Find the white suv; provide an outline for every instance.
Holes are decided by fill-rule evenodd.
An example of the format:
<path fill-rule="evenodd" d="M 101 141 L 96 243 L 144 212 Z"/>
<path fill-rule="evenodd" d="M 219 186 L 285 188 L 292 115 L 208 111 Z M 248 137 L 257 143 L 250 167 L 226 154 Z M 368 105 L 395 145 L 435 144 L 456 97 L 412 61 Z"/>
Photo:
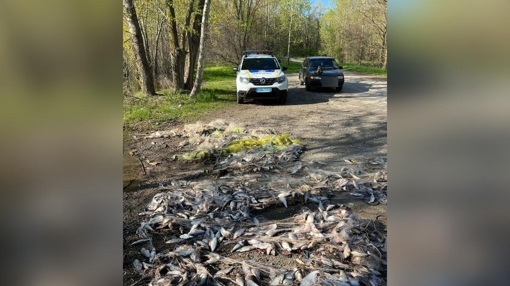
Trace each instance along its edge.
<path fill-rule="evenodd" d="M 240 66 L 233 69 L 237 72 L 236 84 L 237 90 L 237 102 L 240 104 L 246 100 L 261 99 L 275 99 L 281 104 L 285 104 L 287 100 L 288 86 L 288 81 L 286 76 L 283 71 L 287 70 L 287 67 L 281 67 L 276 57 L 269 51 L 249 50 L 243 52 L 243 55 Z"/>

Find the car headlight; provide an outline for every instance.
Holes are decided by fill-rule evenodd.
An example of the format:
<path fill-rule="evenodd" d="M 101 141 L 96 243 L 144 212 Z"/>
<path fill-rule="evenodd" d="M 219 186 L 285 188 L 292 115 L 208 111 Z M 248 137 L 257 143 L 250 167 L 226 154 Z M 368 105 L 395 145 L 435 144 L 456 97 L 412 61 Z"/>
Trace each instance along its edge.
<path fill-rule="evenodd" d="M 244 77 L 240 77 L 239 79 L 241 83 L 246 84 L 250 83 L 249 82 L 249 78 Z"/>
<path fill-rule="evenodd" d="M 338 79 L 344 79 L 344 77 L 345 76 L 342 75 L 338 76 Z"/>
<path fill-rule="evenodd" d="M 283 76 L 279 76 L 277 80 L 279 84 L 280 83 L 285 82 L 286 78 L 284 74 Z"/>
<path fill-rule="evenodd" d="M 321 80 L 321 77 L 317 76 L 311 76 L 310 79 L 319 80 Z"/>

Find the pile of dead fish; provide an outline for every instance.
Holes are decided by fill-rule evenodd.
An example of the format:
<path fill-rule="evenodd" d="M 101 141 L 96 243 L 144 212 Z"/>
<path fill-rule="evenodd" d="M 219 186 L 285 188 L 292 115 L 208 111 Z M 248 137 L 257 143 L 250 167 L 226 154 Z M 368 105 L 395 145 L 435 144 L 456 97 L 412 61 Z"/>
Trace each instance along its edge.
<path fill-rule="evenodd" d="M 334 197 L 341 192 L 370 204 L 386 203 L 386 171 L 368 173 L 351 162 L 352 166 L 344 168 L 339 172 L 324 171 L 320 162 L 305 163 L 298 160 L 303 150 L 301 146 L 293 144 L 277 152 L 263 152 L 259 150 L 248 150 L 220 158 L 215 162 L 213 170 L 222 170 L 216 178 L 199 181 L 174 180 L 167 186 L 163 186 L 140 215 L 143 221 L 136 232 L 140 238 L 130 244 L 140 247 L 140 257 L 132 263 L 138 274 L 151 279 L 149 285 L 386 285 L 386 230 L 384 224 L 376 220 L 359 219 L 347 205 L 334 203 Z M 267 212 L 279 210 L 283 212 L 292 209 L 293 213 L 276 220 L 266 216 Z M 203 126 L 210 134 L 218 129 Z"/>

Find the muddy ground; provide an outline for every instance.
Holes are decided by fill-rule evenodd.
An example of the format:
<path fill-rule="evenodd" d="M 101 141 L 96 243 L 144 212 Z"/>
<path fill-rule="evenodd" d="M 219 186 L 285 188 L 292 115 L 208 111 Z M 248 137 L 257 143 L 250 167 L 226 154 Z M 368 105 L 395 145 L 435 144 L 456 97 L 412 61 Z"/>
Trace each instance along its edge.
<path fill-rule="evenodd" d="M 341 93 L 326 89 L 307 92 L 299 83 L 297 74 L 289 74 L 289 97 L 286 105 L 278 105 L 267 102 L 258 102 L 232 106 L 225 110 L 217 111 L 202 117 L 200 121 L 207 123 L 216 119 L 243 124 L 250 128 L 261 126 L 274 128 L 280 133 L 285 133 L 302 140 L 306 148 L 300 159 L 305 162 L 317 161 L 325 164 L 320 167 L 328 171 L 338 172 L 344 167 L 353 167 L 368 171 L 386 170 L 387 157 L 387 82 L 385 77 L 360 75 L 345 71 L 345 86 Z M 173 180 L 197 180 L 205 178 L 215 179 L 203 171 L 210 168 L 210 162 L 192 163 L 173 160 L 173 156 L 191 150 L 189 146 L 179 147 L 181 139 L 177 137 L 150 139 L 143 139 L 150 132 L 126 135 L 124 147 L 124 285 L 131 285 L 137 282 L 141 285 L 146 285 L 151 279 L 140 280 L 140 276 L 133 271 L 132 261 L 141 256 L 138 248 L 129 245 L 138 238 L 135 232 L 142 220 L 138 215 L 161 187 L 169 184 Z M 378 215 L 381 222 L 386 223 L 386 204 L 381 204 L 374 206 L 366 204 L 363 200 L 344 194 L 336 197 L 331 201 L 349 206 L 361 218 L 375 219 Z M 290 268 L 295 264 L 295 259 L 303 255 L 298 253 L 287 256 L 268 257 L 263 254 L 258 260 L 263 263 Z M 280 211 L 276 210 L 272 213 L 260 214 L 263 219 L 279 219 L 290 216 L 299 211 L 301 206 Z M 161 127 L 162 131 L 182 126 L 182 123 L 172 122 Z M 165 247 L 163 234 L 154 242 L 156 247 Z M 243 254 L 234 254 L 232 258 L 242 258 Z M 251 260 L 255 253 L 249 253 Z"/>

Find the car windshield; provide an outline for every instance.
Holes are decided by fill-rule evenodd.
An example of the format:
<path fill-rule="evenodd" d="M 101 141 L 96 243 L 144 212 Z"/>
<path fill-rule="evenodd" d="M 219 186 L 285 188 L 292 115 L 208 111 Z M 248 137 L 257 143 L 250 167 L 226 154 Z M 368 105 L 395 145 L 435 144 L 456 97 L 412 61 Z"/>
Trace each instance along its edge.
<path fill-rule="evenodd" d="M 317 69 L 319 65 L 320 66 L 321 66 L 323 70 L 332 69 L 339 69 L 339 67 L 335 60 L 331 59 L 315 59 L 310 61 L 310 69 Z"/>
<path fill-rule="evenodd" d="M 280 69 L 280 68 L 275 58 L 246 58 L 243 62 L 241 69 L 244 70 L 263 70 L 276 69 Z"/>

